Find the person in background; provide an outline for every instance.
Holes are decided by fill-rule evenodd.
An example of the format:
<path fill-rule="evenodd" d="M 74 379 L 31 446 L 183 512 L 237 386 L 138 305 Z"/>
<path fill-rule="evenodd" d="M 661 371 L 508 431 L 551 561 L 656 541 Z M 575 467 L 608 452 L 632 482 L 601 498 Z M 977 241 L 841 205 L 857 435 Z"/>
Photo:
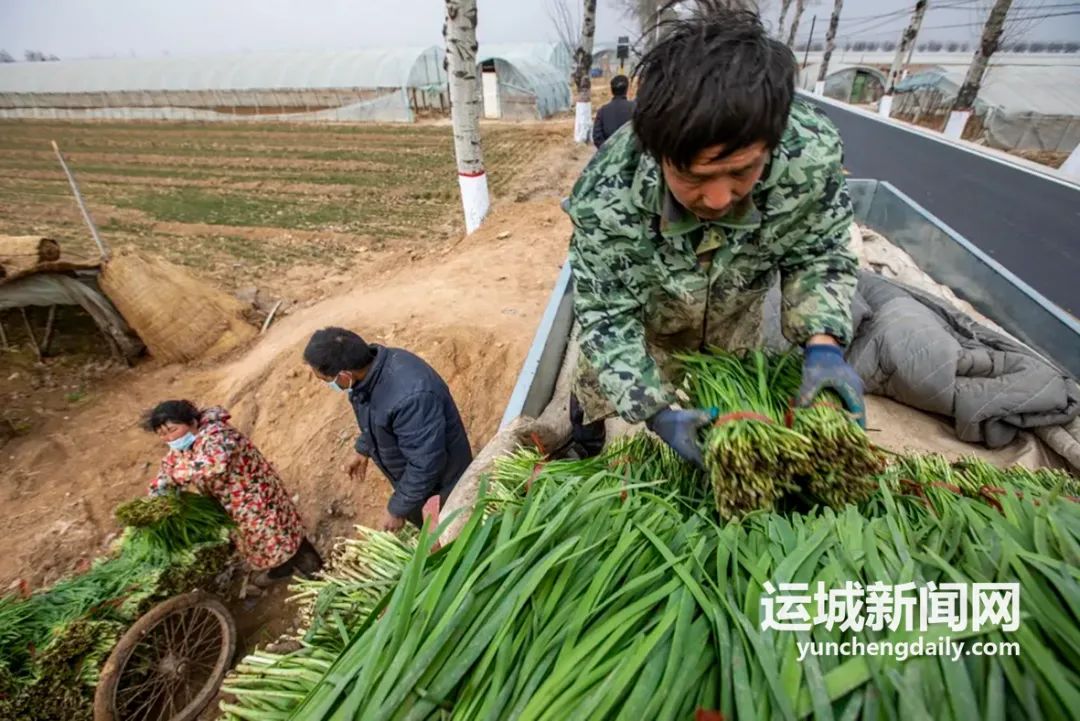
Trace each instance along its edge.
<path fill-rule="evenodd" d="M 170 448 L 161 462 L 159 474 L 150 487 L 150 495 L 161 495 L 173 489 L 193 490 L 216 499 L 236 524 L 236 540 L 238 548 L 250 566 L 260 572 L 254 580 L 257 585 L 265 585 L 287 579 L 297 572 L 309 577 L 324 565 L 319 553 L 306 537 L 299 514 L 276 471 L 249 439 L 229 424 L 230 415 L 223 408 L 213 407 L 201 410 L 188 400 L 169 400 L 160 403 L 145 414 L 143 423 L 146 430 L 156 433 Z"/>
<path fill-rule="evenodd" d="M 601 107 L 597 113 L 593 126 L 593 140 L 595 147 L 600 148 L 604 142 L 625 124 L 631 120 L 634 111 L 635 103 L 626 97 L 629 89 L 629 81 L 626 76 L 621 74 L 613 77 L 610 83 L 613 99 Z"/>
<path fill-rule="evenodd" d="M 422 510 L 428 500 L 437 495 L 443 505 L 454 486 L 472 460 L 472 452 L 462 420 L 447 385 L 434 369 L 419 357 L 405 350 L 366 343 L 359 335 L 346 329 L 330 327 L 314 333 L 302 355 L 317 378 L 336 391 L 346 393 L 361 431 L 355 444 L 355 455 L 345 469 L 351 478 L 362 480 L 372 459 L 394 487 L 380 526 L 383 530 L 398 531 L 406 520 L 419 527 L 423 524 Z"/>

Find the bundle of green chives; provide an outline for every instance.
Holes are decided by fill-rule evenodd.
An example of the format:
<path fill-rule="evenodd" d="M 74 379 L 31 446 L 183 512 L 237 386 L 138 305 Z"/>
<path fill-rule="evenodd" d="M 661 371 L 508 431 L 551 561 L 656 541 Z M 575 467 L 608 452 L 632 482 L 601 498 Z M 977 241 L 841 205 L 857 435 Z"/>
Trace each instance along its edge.
<path fill-rule="evenodd" d="M 758 350 L 735 353 L 715 350 L 707 354 L 700 353 L 681 356 L 685 374 L 684 385 L 694 406 L 717 408 L 721 414 L 717 424 L 704 433 L 705 456 L 723 519 L 753 510 L 777 508 L 781 501 L 811 502 L 835 507 L 864 501 L 875 491 L 870 477 L 884 469 L 884 456 L 873 446 L 865 432 L 854 423 L 834 394 L 826 393 L 807 409 L 794 407 L 801 379 L 801 359 L 794 353 L 775 354 Z"/>
<path fill-rule="evenodd" d="M 116 519 L 127 528 L 133 543 L 143 544 L 166 555 L 171 555 L 203 543 L 222 542 L 225 537 L 225 531 L 235 525 L 217 500 L 205 495 L 187 492 L 172 492 L 158 496 L 138 498 L 120 505 L 115 510 Z"/>
<path fill-rule="evenodd" d="M 812 471 L 812 447 L 809 439 L 801 433 L 787 427 L 784 422 L 786 408 L 775 389 L 778 381 L 792 362 L 790 355 L 775 360 L 763 351 L 749 351 L 740 355 L 731 353 L 689 354 L 678 356 L 684 375 L 684 385 L 693 406 L 717 409 L 719 416 L 714 424 L 703 431 L 703 447 L 705 463 L 712 484 L 716 506 L 721 518 L 728 519 L 759 509 L 773 509 L 782 497 L 798 489 L 797 478 Z"/>
<path fill-rule="evenodd" d="M 156 600 L 193 587 L 193 583 L 216 574 L 231 556 L 228 534 L 231 523 L 216 501 L 192 493 L 153 499 L 142 499 L 117 508 L 117 516 L 133 524 L 122 533 L 113 555 L 95 561 L 87 571 L 67 578 L 26 598 L 11 596 L 0 599 L 0 720 L 89 719 L 92 708 L 92 687 L 99 667 L 123 628 L 130 624 Z"/>
<path fill-rule="evenodd" d="M 1076 613 L 1069 599 L 1079 581 L 1073 557 L 1080 541 L 1080 505 L 1015 474 L 999 511 L 983 497 L 972 497 L 926 483 L 925 499 L 884 478 L 868 505 L 800 514 L 754 513 L 720 527 L 700 507 L 693 509 L 671 484 L 646 482 L 626 459 L 648 447 L 630 441 L 606 459 L 613 467 L 583 476 L 572 462 L 550 461 L 534 476 L 534 456 L 504 465 L 502 481 L 519 487 L 531 479 L 528 493 L 490 515 L 475 513 L 456 541 L 434 555 L 427 553 L 435 537 L 423 534 L 396 587 L 335 657 L 309 662 L 310 648 L 258 664 L 278 671 L 244 691 L 249 704 L 228 719 L 317 720 L 358 718 L 384 721 L 506 719 L 686 719 L 703 710 L 733 719 L 878 718 L 1065 718 L 1080 699 L 1075 650 L 1080 642 Z M 809 633 L 761 630 L 765 581 L 837 588 L 845 583 L 1021 583 L 1021 655 L 966 658 L 816 655 L 802 657 L 795 643 L 937 642 L 940 634 L 969 641 L 1010 639 L 993 626 L 963 635 L 935 625 L 925 633 L 816 625 Z"/>
<path fill-rule="evenodd" d="M 409 529 L 395 534 L 356 526 L 356 537 L 341 540 L 335 547 L 327 568 L 312 579 L 298 579 L 289 587 L 293 594 L 288 600 L 297 605 L 299 615 L 307 631 L 303 639 L 310 642 L 321 634 L 328 635 L 330 646 L 341 641 L 340 627 L 350 628 L 363 621 L 383 597 L 396 583 L 404 566 L 416 548 L 416 535 Z"/>
<path fill-rule="evenodd" d="M 363 626 L 398 582 L 403 568 L 410 562 L 417 547 L 417 533 L 411 529 L 391 534 L 357 525 L 355 537 L 340 540 L 335 547 L 326 570 L 313 579 L 298 579 L 289 587 L 293 594 L 288 601 L 297 605 L 300 630 L 298 638 L 299 648 L 289 654 L 275 654 L 261 649 L 249 654 L 226 678 L 221 691 L 233 697 L 221 704 L 224 721 L 259 721 L 285 717 L 318 682 L 332 660 L 342 651 L 359 628 Z"/>

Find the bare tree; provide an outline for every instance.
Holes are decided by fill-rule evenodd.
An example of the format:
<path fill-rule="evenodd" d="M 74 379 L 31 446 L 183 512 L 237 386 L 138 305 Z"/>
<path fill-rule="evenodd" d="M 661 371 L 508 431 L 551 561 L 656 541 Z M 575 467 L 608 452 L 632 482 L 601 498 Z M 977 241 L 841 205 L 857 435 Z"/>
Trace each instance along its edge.
<path fill-rule="evenodd" d="M 787 43 L 789 47 L 793 48 L 801 17 L 805 7 L 805 0 L 795 0 L 795 12 L 789 32 Z"/>
<path fill-rule="evenodd" d="M 770 4 L 770 0 L 609 0 L 613 8 L 623 13 L 624 17 L 634 20 L 639 27 L 640 35 L 636 44 L 639 52 L 647 51 L 664 33 L 664 29 L 669 22 L 678 17 L 680 8 L 702 12 L 721 7 L 747 9 L 759 14 L 762 10 Z M 782 0 L 789 3 L 793 0 Z"/>
<path fill-rule="evenodd" d="M 949 137 L 960 138 L 969 118 L 991 57 L 998 49 L 1012 0 L 995 0 L 995 4 L 991 9 L 984 26 L 982 36 L 964 81 L 958 92 L 944 133 Z"/>
<path fill-rule="evenodd" d="M 479 227 L 489 208 L 490 200 L 482 153 L 479 122 L 481 99 L 476 57 L 478 46 L 476 37 L 477 15 L 476 0 L 445 0 L 447 14 L 444 26 L 444 36 L 446 44 L 446 58 L 455 150 L 467 235 Z"/>
<path fill-rule="evenodd" d="M 893 60 L 885 85 L 885 93 L 879 102 L 878 111 L 882 116 L 887 117 L 891 114 L 891 107 L 896 84 L 902 76 L 903 71 L 910 62 L 911 56 L 916 43 L 923 19 L 928 8 L 928 0 L 917 0 L 910 20 L 902 35 Z"/>
<path fill-rule="evenodd" d="M 0 63 L 13 63 L 17 60 L 9 53 L 5 50 L 0 50 Z"/>
<path fill-rule="evenodd" d="M 572 80 L 577 93 L 575 131 L 575 142 L 588 143 L 591 135 L 591 78 L 592 58 L 596 21 L 596 10 L 597 0 L 584 0 L 580 39 L 575 52 L 575 68 Z"/>
<path fill-rule="evenodd" d="M 640 53 L 646 51 L 656 43 L 661 36 L 664 24 L 677 16 L 677 6 L 683 3 L 678 0 L 615 0 L 616 7 L 622 11 L 624 15 L 637 23 L 640 33 L 636 43 Z"/>
<path fill-rule="evenodd" d="M 579 93 L 583 91 L 588 92 L 591 87 L 590 76 L 596 21 L 596 0 L 583 0 L 583 14 L 574 54 L 574 71 L 572 77 L 573 85 Z"/>
<path fill-rule="evenodd" d="M 547 0 L 547 14 L 555 30 L 559 42 L 569 50 L 576 47 L 581 34 L 581 18 L 579 13 L 575 13 L 571 8 L 568 0 Z"/>
<path fill-rule="evenodd" d="M 649 30 L 653 27 L 654 19 L 658 6 L 656 0 L 613 0 L 613 7 L 635 23 L 638 29 L 640 39 L 644 40 L 650 35 Z"/>
<path fill-rule="evenodd" d="M 1023 41 L 1043 19 L 1046 4 L 1046 0 L 1027 0 L 1022 3 L 1017 3 L 1009 10 L 999 44 L 999 49 L 1003 49 L 1007 46 Z M 980 0 L 971 9 L 974 26 L 971 31 L 972 40 L 980 37 L 981 32 L 977 27 L 988 15 L 994 4 L 994 0 Z"/>
<path fill-rule="evenodd" d="M 824 52 L 815 88 L 815 93 L 819 95 L 823 95 L 825 80 L 828 72 L 828 68 L 831 57 L 835 47 L 835 40 L 842 10 L 843 4 L 843 0 L 834 0 L 834 5 L 827 31 Z"/>
<path fill-rule="evenodd" d="M 23 53 L 26 62 L 44 62 L 57 61 L 60 59 L 55 55 L 51 54 L 47 54 L 41 51 L 32 50 L 28 50 Z"/>
<path fill-rule="evenodd" d="M 792 3 L 792 0 L 781 0 L 781 11 L 776 31 L 777 37 L 782 37 L 786 18 Z"/>

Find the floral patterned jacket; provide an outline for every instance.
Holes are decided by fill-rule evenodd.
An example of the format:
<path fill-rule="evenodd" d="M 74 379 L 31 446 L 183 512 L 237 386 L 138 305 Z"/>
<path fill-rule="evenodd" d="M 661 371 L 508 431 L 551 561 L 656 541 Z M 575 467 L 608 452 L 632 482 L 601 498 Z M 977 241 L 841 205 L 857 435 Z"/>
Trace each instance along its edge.
<path fill-rule="evenodd" d="M 238 547 L 253 568 L 263 570 L 282 564 L 296 552 L 304 535 L 301 519 L 275 470 L 249 439 L 228 424 L 229 414 L 224 408 L 214 407 L 202 411 L 195 442 L 188 449 L 181 451 L 170 450 L 162 460 L 159 474 L 150 487 L 151 496 L 175 487 L 196 491 L 216 498 L 237 525 L 236 539 Z"/>

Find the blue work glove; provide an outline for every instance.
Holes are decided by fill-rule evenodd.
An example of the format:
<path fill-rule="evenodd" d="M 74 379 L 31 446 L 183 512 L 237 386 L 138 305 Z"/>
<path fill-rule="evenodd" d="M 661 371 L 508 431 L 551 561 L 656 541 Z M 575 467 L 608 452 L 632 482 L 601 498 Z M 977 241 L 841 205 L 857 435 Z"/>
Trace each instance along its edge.
<path fill-rule="evenodd" d="M 806 346 L 804 357 L 802 382 L 799 393 L 798 404 L 802 408 L 812 404 L 820 393 L 826 390 L 832 390 L 839 395 L 847 411 L 851 413 L 861 428 L 866 429 L 864 386 L 857 372 L 844 360 L 842 348 L 829 344 L 815 344 Z"/>
<path fill-rule="evenodd" d="M 715 409 L 705 410 L 687 410 L 665 409 L 658 412 L 646 422 L 647 427 L 664 441 L 683 458 L 704 470 L 704 461 L 698 438 L 698 431 L 715 419 L 717 414 Z"/>

